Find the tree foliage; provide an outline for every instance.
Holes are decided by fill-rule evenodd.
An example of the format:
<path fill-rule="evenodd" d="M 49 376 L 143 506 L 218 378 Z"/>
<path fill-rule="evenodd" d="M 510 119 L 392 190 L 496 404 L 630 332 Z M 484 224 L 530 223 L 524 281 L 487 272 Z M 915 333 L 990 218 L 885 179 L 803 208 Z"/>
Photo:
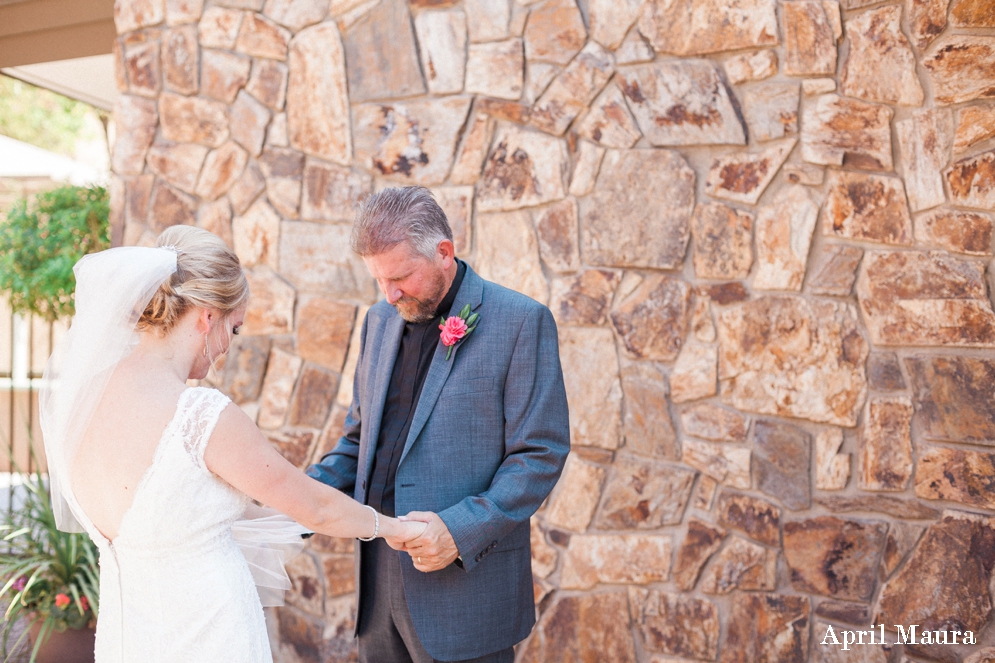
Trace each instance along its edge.
<path fill-rule="evenodd" d="M 65 186 L 16 203 L 9 213 L 6 223 L 0 224 L 0 291 L 7 292 L 14 312 L 38 314 L 49 321 L 70 316 L 74 313 L 73 291 L 76 286 L 72 268 L 82 256 L 109 247 L 109 197 L 105 188 Z"/>
<path fill-rule="evenodd" d="M 89 105 L 0 74 L 0 134 L 73 158 L 78 141 L 94 138 L 88 132 L 87 116 L 98 111 Z"/>

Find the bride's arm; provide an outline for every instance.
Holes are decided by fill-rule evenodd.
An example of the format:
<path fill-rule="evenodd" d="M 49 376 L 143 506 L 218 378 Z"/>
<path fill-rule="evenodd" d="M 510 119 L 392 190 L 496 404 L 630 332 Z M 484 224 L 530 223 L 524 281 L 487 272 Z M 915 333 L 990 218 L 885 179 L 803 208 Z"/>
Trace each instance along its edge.
<path fill-rule="evenodd" d="M 282 457 L 243 411 L 232 403 L 222 413 L 205 449 L 204 460 L 209 470 L 223 479 L 235 488 L 261 503 L 279 510 L 309 529 L 327 535 L 344 538 L 370 537 L 374 533 L 375 519 L 372 511 L 339 491 L 309 477 Z M 424 523 L 406 522 L 381 515 L 379 535 L 395 543 L 417 537 L 425 527 Z"/>

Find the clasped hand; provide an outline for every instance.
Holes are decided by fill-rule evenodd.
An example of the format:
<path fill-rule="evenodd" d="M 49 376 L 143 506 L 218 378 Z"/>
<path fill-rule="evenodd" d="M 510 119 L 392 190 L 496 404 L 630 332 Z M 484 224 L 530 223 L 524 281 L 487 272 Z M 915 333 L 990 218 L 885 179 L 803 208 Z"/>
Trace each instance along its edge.
<path fill-rule="evenodd" d="M 459 554 L 456 544 L 443 520 L 434 512 L 419 512 L 415 511 L 399 518 L 405 524 L 412 525 L 411 529 L 404 528 L 404 536 L 396 536 L 385 540 L 393 549 L 406 552 L 411 556 L 416 569 L 423 572 L 431 572 L 443 569 L 454 561 Z"/>

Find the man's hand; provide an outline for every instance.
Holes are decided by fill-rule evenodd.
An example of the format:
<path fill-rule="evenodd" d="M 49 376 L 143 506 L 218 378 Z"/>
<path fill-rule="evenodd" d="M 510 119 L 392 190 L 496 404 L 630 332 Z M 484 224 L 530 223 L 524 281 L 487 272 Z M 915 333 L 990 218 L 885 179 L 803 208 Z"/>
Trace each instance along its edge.
<path fill-rule="evenodd" d="M 432 512 L 415 512 L 409 513 L 402 519 L 427 523 L 427 526 L 422 534 L 416 538 L 405 543 L 403 549 L 410 554 L 417 570 L 427 573 L 443 569 L 453 562 L 460 554 L 446 525 L 438 515 Z"/>

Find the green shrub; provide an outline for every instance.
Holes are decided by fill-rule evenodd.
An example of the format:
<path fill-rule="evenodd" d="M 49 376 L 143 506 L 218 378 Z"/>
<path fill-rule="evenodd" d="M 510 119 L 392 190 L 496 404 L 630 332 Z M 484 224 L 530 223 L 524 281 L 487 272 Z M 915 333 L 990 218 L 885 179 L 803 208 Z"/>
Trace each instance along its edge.
<path fill-rule="evenodd" d="M 72 268 L 79 259 L 89 253 L 110 247 L 109 228 L 109 198 L 105 188 L 67 186 L 36 195 L 33 201 L 23 200 L 15 204 L 8 215 L 6 223 L 0 224 L 0 291 L 8 293 L 13 311 L 21 313 L 34 313 L 50 321 L 70 316 L 74 313 L 73 295 L 75 284 Z"/>

